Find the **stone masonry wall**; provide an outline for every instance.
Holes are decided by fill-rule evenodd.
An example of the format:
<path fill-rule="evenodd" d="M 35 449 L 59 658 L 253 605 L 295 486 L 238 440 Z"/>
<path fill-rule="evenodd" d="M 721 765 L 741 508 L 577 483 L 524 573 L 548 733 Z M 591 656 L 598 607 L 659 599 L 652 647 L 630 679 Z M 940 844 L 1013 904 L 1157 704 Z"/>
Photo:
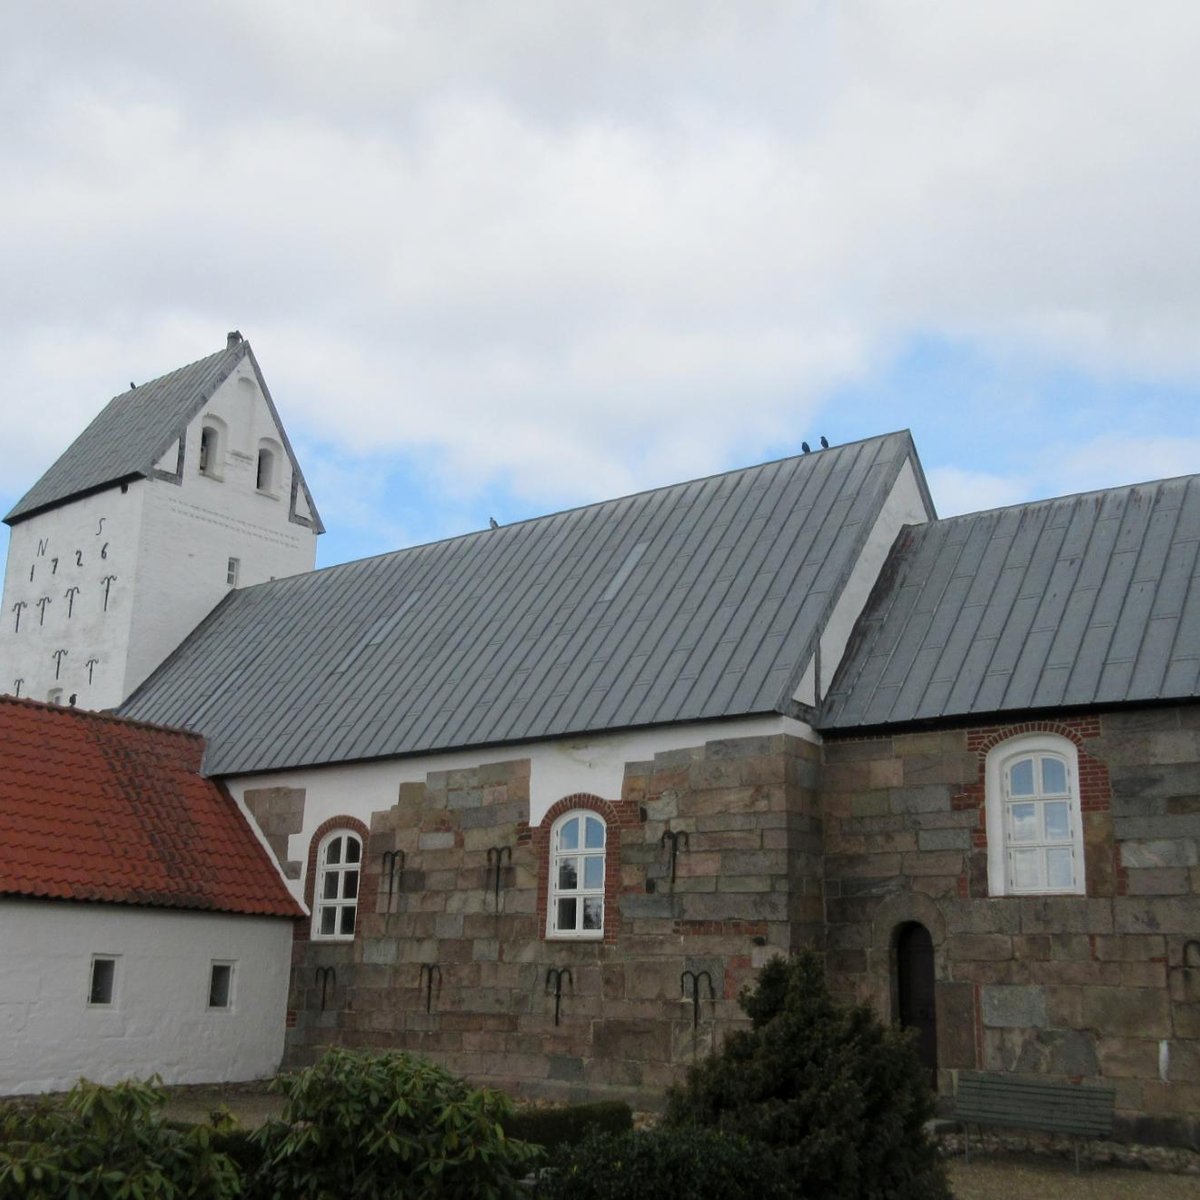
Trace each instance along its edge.
<path fill-rule="evenodd" d="M 1120 1128 L 1145 1139 L 1196 1142 L 1200 1130 L 1200 707 L 1172 707 L 1104 714 L 1069 720 L 969 727 L 825 743 L 823 771 L 829 968 L 837 989 L 894 1016 L 894 937 L 899 926 L 914 920 L 929 929 L 934 948 L 939 1088 L 948 1094 L 958 1069 L 1018 1072 L 1115 1086 Z M 1087 891 L 1084 896 L 988 897 L 983 767 L 988 749 L 1004 738 L 1041 729 L 1072 738 L 1079 751 Z"/>
<path fill-rule="evenodd" d="M 361 816 L 369 823 L 357 932 L 353 942 L 296 941 L 290 1008 L 287 1062 L 308 1063 L 329 1043 L 418 1051 L 473 1079 L 530 1096 L 575 1098 L 617 1095 L 647 1107 L 661 1102 L 664 1087 L 742 1018 L 735 998 L 767 956 L 822 942 L 821 825 L 817 801 L 818 746 L 781 735 L 718 741 L 627 765 L 620 797 L 565 796 L 536 828 L 528 827 L 530 759 L 500 761 L 473 769 L 429 774 L 423 784 L 402 784 L 393 808 Z M 547 939 L 545 918 L 549 828 L 558 814 L 576 806 L 600 811 L 609 827 L 604 941 Z"/>

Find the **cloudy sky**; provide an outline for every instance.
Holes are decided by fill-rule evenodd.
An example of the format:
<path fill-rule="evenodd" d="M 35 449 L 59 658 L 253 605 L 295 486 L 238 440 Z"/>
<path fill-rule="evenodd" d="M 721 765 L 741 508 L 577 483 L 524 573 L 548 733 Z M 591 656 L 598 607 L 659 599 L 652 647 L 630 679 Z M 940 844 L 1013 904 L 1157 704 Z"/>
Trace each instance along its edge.
<path fill-rule="evenodd" d="M 9 5 L 0 55 L 0 214 L 0 503 L 6 511 L 114 392 L 219 349 L 233 327 L 250 338 L 329 528 L 319 561 L 328 563 L 796 452 L 802 439 L 841 441 L 911 427 L 942 514 L 1200 469 L 1200 6 L 1192 0 L 958 3 L 652 0 L 448 0 L 75 3 Z"/>

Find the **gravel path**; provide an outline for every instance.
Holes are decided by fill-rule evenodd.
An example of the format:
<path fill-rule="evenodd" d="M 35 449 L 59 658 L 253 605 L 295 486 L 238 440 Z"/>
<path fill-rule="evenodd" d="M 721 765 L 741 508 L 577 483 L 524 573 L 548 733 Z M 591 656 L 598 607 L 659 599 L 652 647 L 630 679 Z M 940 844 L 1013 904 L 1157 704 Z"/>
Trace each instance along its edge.
<path fill-rule="evenodd" d="M 1200 1195 L 1200 1176 L 1175 1174 L 1103 1165 L 1083 1166 L 1077 1178 L 1074 1173 L 1073 1163 L 1034 1155 L 974 1155 L 969 1166 L 960 1157 L 948 1161 L 950 1179 L 956 1200 L 1117 1200 L 1196 1200 Z"/>

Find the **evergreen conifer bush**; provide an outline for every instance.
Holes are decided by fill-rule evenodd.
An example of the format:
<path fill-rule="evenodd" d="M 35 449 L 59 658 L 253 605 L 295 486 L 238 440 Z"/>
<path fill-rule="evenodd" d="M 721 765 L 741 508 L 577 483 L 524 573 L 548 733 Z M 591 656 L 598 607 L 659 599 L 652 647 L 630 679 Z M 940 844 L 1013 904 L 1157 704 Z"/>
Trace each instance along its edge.
<path fill-rule="evenodd" d="M 755 987 L 740 998 L 753 1028 L 732 1033 L 718 1051 L 689 1071 L 687 1082 L 669 1095 L 666 1123 L 673 1127 L 702 1126 L 761 1141 L 778 1154 L 796 1194 L 828 1200 L 945 1200 L 950 1194 L 936 1148 L 924 1126 L 933 1113 L 933 1096 L 909 1035 L 880 1021 L 867 1006 L 841 1006 L 830 996 L 819 957 L 807 952 L 791 960 L 776 959 L 765 966 Z"/>

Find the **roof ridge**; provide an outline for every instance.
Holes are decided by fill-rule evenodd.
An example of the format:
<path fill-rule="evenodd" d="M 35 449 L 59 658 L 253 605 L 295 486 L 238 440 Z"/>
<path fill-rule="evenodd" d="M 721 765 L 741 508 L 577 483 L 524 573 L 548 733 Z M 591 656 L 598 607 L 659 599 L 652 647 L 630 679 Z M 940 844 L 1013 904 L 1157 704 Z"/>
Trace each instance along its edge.
<path fill-rule="evenodd" d="M 1200 472 L 1157 479 L 1146 479 L 1100 488 L 1082 490 L 1049 497 L 1016 502 L 935 519 L 935 523 L 942 525 L 954 522 L 1022 509 L 1026 510 L 1040 506 L 1101 496 L 1142 487 L 1158 487 L 1167 484 L 1200 479 Z"/>
<path fill-rule="evenodd" d="M 911 433 L 906 427 L 805 453 L 801 452 L 674 482 L 572 506 L 498 525 L 497 529 L 476 529 L 341 562 L 239 588 L 229 594 L 247 594 L 302 579 L 307 579 L 357 565 L 429 548 L 447 545 L 470 538 L 493 535 L 507 529 L 513 529 L 564 516 L 696 484 L 701 484 L 729 476 L 801 460 L 834 451 L 905 435 L 911 440 Z"/>
<path fill-rule="evenodd" d="M 203 751 L 205 743 L 204 736 L 196 731 L 123 716 L 109 710 L 93 710 L 36 700 L 28 697 L 16 697 L 9 694 L 0 694 L 0 704 L 51 712 L 99 723 L 108 723 L 124 728 L 139 728 L 154 732 L 176 735 L 199 743 Z"/>

